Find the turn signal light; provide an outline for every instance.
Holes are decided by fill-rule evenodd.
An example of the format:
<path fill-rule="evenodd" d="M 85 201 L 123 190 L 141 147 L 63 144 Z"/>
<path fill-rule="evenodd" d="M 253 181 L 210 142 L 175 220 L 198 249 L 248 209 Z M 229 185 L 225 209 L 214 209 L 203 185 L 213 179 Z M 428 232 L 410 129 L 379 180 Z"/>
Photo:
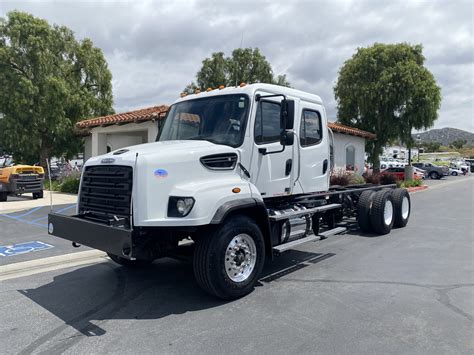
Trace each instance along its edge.
<path fill-rule="evenodd" d="M 238 193 L 242 190 L 240 188 L 236 187 L 232 189 L 232 192 L 234 193 Z"/>

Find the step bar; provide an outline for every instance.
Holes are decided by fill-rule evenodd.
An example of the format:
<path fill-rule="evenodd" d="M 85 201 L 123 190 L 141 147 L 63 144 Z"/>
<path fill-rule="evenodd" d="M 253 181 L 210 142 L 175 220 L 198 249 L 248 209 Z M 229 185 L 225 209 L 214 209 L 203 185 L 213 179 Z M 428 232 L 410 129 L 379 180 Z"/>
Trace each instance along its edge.
<path fill-rule="evenodd" d="M 273 221 L 278 221 L 291 218 L 295 218 L 306 215 L 325 211 L 338 208 L 341 208 L 342 204 L 327 204 L 329 205 L 325 205 L 307 209 L 295 211 L 293 211 L 289 213 L 274 215 L 269 216 L 269 219 Z"/>
<path fill-rule="evenodd" d="M 273 247 L 273 252 L 277 254 L 277 255 L 285 251 L 293 249 L 297 246 L 310 242 L 321 240 L 329 237 L 334 235 L 343 233 L 347 231 L 347 228 L 343 227 L 338 227 L 322 232 L 317 235 L 312 234 L 306 237 L 302 238 L 283 244 Z"/>

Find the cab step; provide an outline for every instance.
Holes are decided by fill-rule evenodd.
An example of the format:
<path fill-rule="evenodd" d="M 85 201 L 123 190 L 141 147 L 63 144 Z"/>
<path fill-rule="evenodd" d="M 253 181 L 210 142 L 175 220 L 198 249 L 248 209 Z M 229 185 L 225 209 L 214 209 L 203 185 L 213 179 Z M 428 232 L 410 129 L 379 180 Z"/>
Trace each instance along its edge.
<path fill-rule="evenodd" d="M 272 248 L 274 253 L 278 255 L 283 252 L 294 248 L 300 245 L 304 244 L 308 242 L 316 241 L 328 238 L 330 236 L 343 233 L 348 230 L 344 227 L 338 227 L 322 232 L 317 235 L 312 234 L 306 237 L 302 238 L 283 244 L 276 246 Z"/>

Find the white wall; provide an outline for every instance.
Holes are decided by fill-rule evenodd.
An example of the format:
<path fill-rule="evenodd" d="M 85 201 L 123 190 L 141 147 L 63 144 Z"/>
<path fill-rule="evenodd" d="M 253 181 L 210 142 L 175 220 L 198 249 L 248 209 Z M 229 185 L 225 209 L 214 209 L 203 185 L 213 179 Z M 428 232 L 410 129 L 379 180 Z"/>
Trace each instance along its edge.
<path fill-rule="evenodd" d="M 362 174 L 363 172 L 365 161 L 365 139 L 361 137 L 353 136 L 345 134 L 334 132 L 334 159 L 336 168 L 346 168 L 346 148 L 351 144 L 355 149 L 355 165 L 358 174 Z"/>
<path fill-rule="evenodd" d="M 114 125 L 103 127 L 94 127 L 91 131 L 91 136 L 84 138 L 84 161 L 93 156 L 101 155 L 106 153 L 108 144 L 112 150 L 114 150 L 133 145 L 155 141 L 158 131 L 157 123 L 152 121 L 149 121 L 141 123 L 131 123 L 123 125 Z"/>

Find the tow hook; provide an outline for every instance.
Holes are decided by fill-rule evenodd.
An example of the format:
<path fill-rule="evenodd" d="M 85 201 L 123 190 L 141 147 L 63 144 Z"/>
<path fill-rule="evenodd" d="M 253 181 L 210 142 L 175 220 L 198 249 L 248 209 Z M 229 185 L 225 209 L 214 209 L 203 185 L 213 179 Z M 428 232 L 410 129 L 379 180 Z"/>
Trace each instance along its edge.
<path fill-rule="evenodd" d="M 81 245 L 75 242 L 72 242 L 72 246 L 76 248 L 82 247 L 81 246 Z"/>

